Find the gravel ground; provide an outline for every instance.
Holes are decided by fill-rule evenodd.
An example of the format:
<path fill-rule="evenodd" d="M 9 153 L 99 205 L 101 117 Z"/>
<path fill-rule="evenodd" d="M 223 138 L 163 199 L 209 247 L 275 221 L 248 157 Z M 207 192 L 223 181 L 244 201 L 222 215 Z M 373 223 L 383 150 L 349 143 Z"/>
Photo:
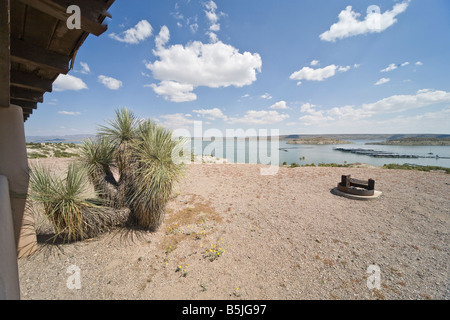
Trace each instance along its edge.
<path fill-rule="evenodd" d="M 40 243 L 38 253 L 18 261 L 22 299 L 203 299 L 209 300 L 246 299 L 265 300 L 320 299 L 450 299 L 450 174 L 373 168 L 281 168 L 275 176 L 264 176 L 259 173 L 262 166 L 245 164 L 192 164 L 187 168 L 185 177 L 176 187 L 168 208 L 164 224 L 155 232 L 126 229 L 118 229 L 86 241 L 62 245 Z M 375 201 L 357 201 L 337 196 L 330 192 L 345 173 L 361 179 L 376 179 L 376 189 L 384 193 Z M 55 168 L 65 168 L 68 160 L 45 159 Z M 380 272 L 375 274 L 367 273 L 370 266 Z M 73 281 L 79 274 L 80 284 Z"/>

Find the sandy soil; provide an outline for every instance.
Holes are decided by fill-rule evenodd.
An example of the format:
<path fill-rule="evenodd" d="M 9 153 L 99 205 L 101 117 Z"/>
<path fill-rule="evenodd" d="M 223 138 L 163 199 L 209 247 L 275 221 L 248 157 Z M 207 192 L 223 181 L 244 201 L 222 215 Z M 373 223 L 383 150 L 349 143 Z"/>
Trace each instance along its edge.
<path fill-rule="evenodd" d="M 125 229 L 119 229 L 86 241 L 63 245 L 40 244 L 40 250 L 33 256 L 19 260 L 21 299 L 282 299 L 450 299 L 450 174 L 370 168 L 281 168 L 274 176 L 261 176 L 259 165 L 237 164 L 195 164 L 189 166 L 183 179 L 175 189 L 173 198 L 169 203 L 165 223 L 155 233 Z M 358 201 L 339 197 L 330 192 L 336 185 L 343 173 L 362 179 L 376 179 L 376 189 L 384 192 L 381 197 L 373 201 Z M 366 271 L 372 265 L 378 266 L 380 271 L 380 289 L 369 289 L 366 282 L 374 277 Z M 80 268 L 81 289 L 69 289 L 73 276 L 68 268 L 73 265 Z M 69 160 L 43 159 L 41 163 L 49 162 L 56 168 L 64 168 Z"/>

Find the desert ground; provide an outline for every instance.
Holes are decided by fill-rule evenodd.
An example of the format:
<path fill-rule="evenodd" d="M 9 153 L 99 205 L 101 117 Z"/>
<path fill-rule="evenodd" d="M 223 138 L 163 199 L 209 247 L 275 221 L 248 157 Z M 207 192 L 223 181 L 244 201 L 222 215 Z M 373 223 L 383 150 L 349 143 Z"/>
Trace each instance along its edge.
<path fill-rule="evenodd" d="M 249 164 L 189 164 L 183 178 L 176 186 L 168 206 L 164 224 L 155 232 L 124 228 L 118 228 L 94 238 L 69 244 L 43 243 L 45 222 L 36 216 L 39 244 L 39 250 L 34 255 L 19 260 L 21 299 L 133 299 L 232 300 L 387 299 L 450 299 L 450 175 L 442 173 L 383 169 L 370 167 L 358 168 L 280 167 L 277 174 L 268 176 L 260 175 L 262 166 Z M 362 179 L 374 178 L 382 196 L 372 201 L 358 201 L 337 196 L 331 192 L 344 173 Z M 70 160 L 50 158 L 35 160 L 56 170 L 64 170 Z M 379 267 L 379 289 L 367 285 L 374 276 L 368 272 L 371 266 Z M 79 268 L 79 286 L 74 288 L 71 265 Z"/>

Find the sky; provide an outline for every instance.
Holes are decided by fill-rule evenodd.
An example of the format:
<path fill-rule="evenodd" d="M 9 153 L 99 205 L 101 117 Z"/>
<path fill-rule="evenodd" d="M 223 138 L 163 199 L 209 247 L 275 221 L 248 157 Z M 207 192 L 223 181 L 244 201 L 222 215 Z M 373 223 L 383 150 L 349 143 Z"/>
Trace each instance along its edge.
<path fill-rule="evenodd" d="M 139 119 L 151 119 L 173 130 L 188 130 L 194 135 L 194 125 L 201 130 L 219 132 L 235 131 L 288 134 L 427 133 L 450 134 L 450 1 L 444 0 L 153 0 L 116 0 L 109 10 L 113 19 L 105 18 L 109 29 L 100 36 L 89 35 L 77 54 L 73 69 L 66 75 L 60 75 L 53 85 L 53 92 L 44 94 L 44 101 L 25 123 L 26 136 L 95 134 L 98 126 L 113 118 L 116 110 L 125 107 L 133 111 Z"/>

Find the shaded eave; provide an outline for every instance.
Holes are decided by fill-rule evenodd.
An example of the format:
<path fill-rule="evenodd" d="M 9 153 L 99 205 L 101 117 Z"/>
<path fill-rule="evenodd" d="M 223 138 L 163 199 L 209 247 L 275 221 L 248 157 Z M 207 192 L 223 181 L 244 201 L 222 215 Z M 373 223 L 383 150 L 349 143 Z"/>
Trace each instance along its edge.
<path fill-rule="evenodd" d="M 75 57 L 77 52 L 89 34 L 100 35 L 107 30 L 107 25 L 102 24 L 106 17 L 111 17 L 107 11 L 115 0 L 0 0 L 1 7 L 0 64 L 0 106 L 7 107 L 11 104 L 23 107 L 24 121 L 28 119 L 33 112 L 44 99 L 45 92 L 51 92 L 53 83 L 60 74 L 67 74 L 73 66 Z M 81 29 L 68 29 L 66 22 L 71 13 L 66 12 L 69 5 L 77 5 L 81 10 Z M 9 69 L 9 73 L 5 70 Z"/>

